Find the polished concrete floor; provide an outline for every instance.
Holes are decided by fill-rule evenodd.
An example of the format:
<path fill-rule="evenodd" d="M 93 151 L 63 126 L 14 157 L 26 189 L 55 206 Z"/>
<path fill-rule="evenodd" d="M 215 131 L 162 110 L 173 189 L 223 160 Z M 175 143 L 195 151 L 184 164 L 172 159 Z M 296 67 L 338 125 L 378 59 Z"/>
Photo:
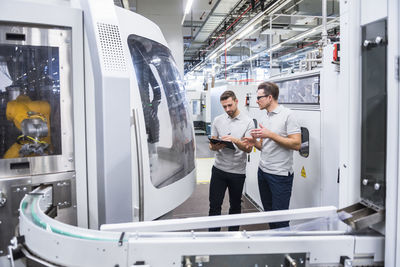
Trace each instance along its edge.
<path fill-rule="evenodd" d="M 208 216 L 209 204 L 208 198 L 209 194 L 209 184 L 211 173 L 211 169 L 214 162 L 214 156 L 213 152 L 209 150 L 207 136 L 201 135 L 196 135 L 196 146 L 197 178 L 197 184 L 192 196 L 179 206 L 170 212 L 160 218 L 161 219 L 170 219 L 194 217 L 204 216 Z M 259 212 L 256 206 L 251 203 L 245 196 L 242 196 L 242 213 Z M 260 224 L 258 225 L 251 225 L 241 226 L 240 230 L 252 231 L 253 230 L 264 230 L 268 229 L 268 224 Z M 229 199 L 228 192 L 226 192 L 222 208 L 222 214 L 228 214 L 229 206 Z M 222 228 L 222 231 L 226 231 L 228 228 Z"/>

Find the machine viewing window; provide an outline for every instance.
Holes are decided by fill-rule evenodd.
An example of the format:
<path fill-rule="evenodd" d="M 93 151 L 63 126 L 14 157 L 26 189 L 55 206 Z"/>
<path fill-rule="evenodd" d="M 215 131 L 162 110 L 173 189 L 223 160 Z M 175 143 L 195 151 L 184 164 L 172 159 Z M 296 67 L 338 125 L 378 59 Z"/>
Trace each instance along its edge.
<path fill-rule="evenodd" d="M 150 159 L 151 181 L 156 188 L 161 188 L 181 179 L 194 170 L 195 166 L 194 155 L 194 145 L 193 126 L 190 119 L 190 110 L 187 104 L 184 86 L 174 61 L 168 48 L 154 41 L 135 35 L 131 35 L 128 39 L 128 44 L 131 54 L 140 92 L 145 121 L 149 155 Z"/>
<path fill-rule="evenodd" d="M 312 75 L 314 76 L 303 77 L 284 81 L 276 82 L 280 89 L 279 99 L 279 103 L 286 104 L 319 104 L 319 75 Z"/>
<path fill-rule="evenodd" d="M 1 44 L 0 44 L 0 159 L 52 155 L 58 155 L 62 154 L 61 147 L 60 91 L 59 64 L 59 47 Z"/>

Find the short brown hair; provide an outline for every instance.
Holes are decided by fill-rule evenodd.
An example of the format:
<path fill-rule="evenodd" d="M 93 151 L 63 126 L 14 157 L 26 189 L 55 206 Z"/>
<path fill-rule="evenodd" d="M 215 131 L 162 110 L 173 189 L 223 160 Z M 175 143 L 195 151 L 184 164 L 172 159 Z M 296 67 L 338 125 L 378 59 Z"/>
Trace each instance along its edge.
<path fill-rule="evenodd" d="M 236 100 L 236 96 L 234 92 L 229 90 L 228 90 L 224 92 L 223 93 L 220 97 L 220 101 L 226 100 L 231 97 L 233 99 L 231 100 Z"/>
<path fill-rule="evenodd" d="M 275 83 L 269 82 L 264 82 L 260 84 L 259 85 L 257 90 L 263 90 L 265 95 L 267 96 L 270 95 L 276 100 L 278 100 L 279 94 L 279 88 Z"/>

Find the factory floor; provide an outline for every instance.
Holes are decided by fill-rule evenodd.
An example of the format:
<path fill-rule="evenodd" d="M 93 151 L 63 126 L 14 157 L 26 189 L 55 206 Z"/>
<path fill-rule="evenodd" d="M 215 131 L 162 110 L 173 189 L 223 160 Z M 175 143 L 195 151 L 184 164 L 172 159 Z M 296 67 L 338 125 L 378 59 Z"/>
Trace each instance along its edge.
<path fill-rule="evenodd" d="M 214 161 L 214 156 L 213 152 L 209 150 L 208 143 L 208 139 L 206 135 L 196 135 L 196 151 L 197 173 L 197 184 L 192 196 L 179 206 L 159 219 L 172 219 L 193 217 L 208 216 L 209 204 L 208 198 L 209 194 L 209 183 L 211 175 L 211 171 Z M 259 212 L 259 210 L 244 194 L 242 197 L 242 213 Z M 257 225 L 249 225 L 241 226 L 240 230 L 252 231 L 259 230 L 264 230 L 268 229 L 268 224 L 259 224 Z M 222 208 L 222 214 L 228 214 L 229 206 L 229 199 L 228 192 L 226 192 Z M 227 231 L 227 228 L 222 228 L 222 231 Z"/>

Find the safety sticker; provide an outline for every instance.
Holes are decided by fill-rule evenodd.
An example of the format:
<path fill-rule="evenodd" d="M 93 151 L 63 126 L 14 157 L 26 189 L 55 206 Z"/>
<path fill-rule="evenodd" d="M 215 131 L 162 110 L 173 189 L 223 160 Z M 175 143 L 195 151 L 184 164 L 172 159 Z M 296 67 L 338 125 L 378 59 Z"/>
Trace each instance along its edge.
<path fill-rule="evenodd" d="M 303 165 L 301 172 L 301 176 L 304 178 L 306 178 L 306 172 L 304 167 Z"/>

